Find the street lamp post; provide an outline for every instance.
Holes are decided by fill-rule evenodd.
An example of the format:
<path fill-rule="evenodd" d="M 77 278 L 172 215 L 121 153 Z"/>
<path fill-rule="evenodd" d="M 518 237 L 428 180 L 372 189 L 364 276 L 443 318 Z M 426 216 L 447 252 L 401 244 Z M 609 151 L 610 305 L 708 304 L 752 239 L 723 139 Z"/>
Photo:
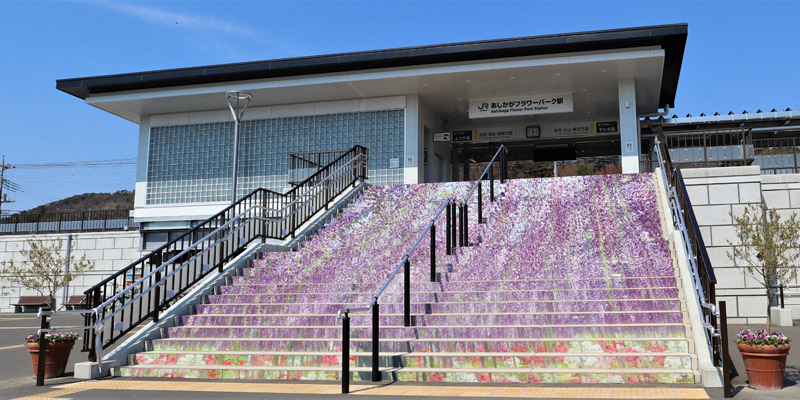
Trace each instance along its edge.
<path fill-rule="evenodd" d="M 241 120 L 253 96 L 250 92 L 235 90 L 226 92 L 226 98 L 235 122 L 233 156 L 232 188 L 231 197 L 231 204 L 236 202 L 237 198 L 238 162 L 239 136 L 240 126 Z"/>

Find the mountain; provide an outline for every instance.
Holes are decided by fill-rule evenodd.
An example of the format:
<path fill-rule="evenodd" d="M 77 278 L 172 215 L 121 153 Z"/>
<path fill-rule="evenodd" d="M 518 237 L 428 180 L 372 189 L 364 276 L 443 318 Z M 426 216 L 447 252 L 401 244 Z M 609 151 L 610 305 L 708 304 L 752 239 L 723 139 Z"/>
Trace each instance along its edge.
<path fill-rule="evenodd" d="M 39 206 L 32 209 L 20 212 L 20 214 L 37 214 L 76 211 L 132 209 L 134 202 L 134 192 L 127 190 L 121 190 L 113 193 L 88 193 L 80 194 Z"/>

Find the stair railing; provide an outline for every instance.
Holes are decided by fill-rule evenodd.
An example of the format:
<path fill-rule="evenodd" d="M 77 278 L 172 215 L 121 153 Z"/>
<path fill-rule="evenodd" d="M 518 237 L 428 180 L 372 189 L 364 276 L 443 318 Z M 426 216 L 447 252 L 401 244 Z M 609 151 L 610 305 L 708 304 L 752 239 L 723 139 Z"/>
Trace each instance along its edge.
<path fill-rule="evenodd" d="M 721 343 L 721 333 L 718 327 L 718 318 L 715 291 L 716 279 L 685 185 L 680 168 L 673 168 L 663 136 L 663 132 L 659 131 L 654 143 L 654 150 L 656 154 L 666 192 L 668 196 L 674 226 L 680 233 L 683 244 L 682 250 L 688 260 L 693 286 L 697 300 L 696 305 L 702 318 L 701 324 L 705 328 L 706 340 L 712 351 L 714 366 L 723 366 L 723 357 Z"/>
<path fill-rule="evenodd" d="M 141 323 L 150 319 L 157 321 L 162 310 L 179 300 L 193 285 L 214 271 L 222 273 L 225 263 L 243 253 L 251 242 L 259 238 L 263 241 L 269 238 L 286 239 L 322 209 L 327 209 L 330 202 L 352 185 L 367 178 L 368 150 L 360 145 L 354 147 L 284 194 L 261 188 L 253 191 L 228 207 L 150 253 L 108 277 L 86 291 L 87 310 L 40 311 L 40 317 L 46 318 L 51 315 L 76 312 L 84 315 L 84 326 L 76 327 L 43 329 L 40 333 L 58 330 L 84 329 L 82 351 L 89 352 L 90 361 L 100 361 L 102 350 L 110 346 Z"/>
<path fill-rule="evenodd" d="M 404 327 L 411 327 L 410 303 L 411 285 L 410 257 L 427 234 L 430 239 L 430 282 L 437 282 L 436 263 L 436 228 L 435 223 L 444 212 L 446 216 L 446 254 L 450 256 L 456 246 L 464 247 L 469 246 L 467 237 L 468 227 L 467 221 L 468 211 L 466 202 L 478 187 L 478 196 L 479 218 L 482 218 L 482 195 L 480 189 L 480 182 L 488 176 L 490 181 L 490 201 L 494 203 L 494 186 L 493 165 L 499 155 L 501 164 L 501 183 L 505 182 L 507 171 L 507 149 L 502 145 L 498 150 L 469 192 L 462 203 L 458 205 L 455 199 L 449 198 L 442 202 L 426 226 L 387 279 L 367 306 L 354 308 L 344 308 L 337 311 L 337 319 L 342 319 L 342 356 L 341 361 L 342 367 L 341 382 L 343 395 L 349 393 L 350 369 L 349 361 L 350 357 L 350 314 L 372 311 L 371 377 L 373 382 L 381 382 L 381 373 L 379 369 L 380 329 L 379 321 L 380 311 L 379 301 L 380 297 L 392 282 L 402 268 L 404 276 L 403 288 L 404 320 Z"/>

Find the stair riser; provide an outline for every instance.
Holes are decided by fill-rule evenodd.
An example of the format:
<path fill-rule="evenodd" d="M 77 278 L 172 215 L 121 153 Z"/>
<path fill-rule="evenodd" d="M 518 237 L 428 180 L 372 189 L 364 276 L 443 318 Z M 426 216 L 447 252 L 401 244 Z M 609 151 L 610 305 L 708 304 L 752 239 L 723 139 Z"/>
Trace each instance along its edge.
<path fill-rule="evenodd" d="M 660 336 L 677 337 L 685 334 L 684 327 L 666 326 L 629 326 L 623 327 L 605 326 L 595 327 L 513 328 L 492 327 L 484 328 L 421 327 L 415 328 L 403 328 L 381 327 L 381 338 L 445 338 L 498 337 L 535 338 L 558 337 L 576 337 L 595 334 L 611 337 L 639 336 L 648 337 Z M 170 338 L 320 338 L 336 338 L 341 336 L 341 327 L 321 328 L 204 328 L 176 327 L 168 329 Z M 368 328 L 356 328 L 351 328 L 351 338 L 372 338 L 372 330 Z"/>
<path fill-rule="evenodd" d="M 553 325 L 576 324 L 627 324 L 650 323 L 682 323 L 682 315 L 679 311 L 666 313 L 606 314 L 580 314 L 566 315 L 560 314 L 552 315 L 530 314 L 495 315 L 412 315 L 412 326 L 483 325 Z M 250 327 L 269 326 L 334 326 L 339 325 L 335 313 L 328 316 L 318 316 L 310 317 L 299 314 L 295 316 L 257 317 L 184 317 L 184 326 L 246 326 Z M 380 325 L 385 326 L 395 326 L 402 325 L 404 320 L 402 315 L 388 315 L 379 317 Z M 351 323 L 361 325 L 371 324 L 371 314 L 352 314 Z"/>
<path fill-rule="evenodd" d="M 448 382 L 545 383 L 637 383 L 662 384 L 695 383 L 694 374 L 667 374 L 609 373 L 605 374 L 557 373 L 505 373 L 501 372 L 483 373 L 456 373 L 438 372 L 430 373 L 402 372 L 383 372 L 382 381 L 431 382 Z M 325 371 L 307 371 L 285 370 L 273 371 L 251 370 L 189 370 L 173 368 L 149 368 L 135 369 L 122 367 L 117 374 L 126 377 L 144 377 L 202 379 L 242 379 L 251 380 L 256 379 L 279 380 L 339 380 L 340 371 L 333 370 Z M 350 380 L 355 381 L 371 381 L 371 374 L 367 372 L 353 372 Z"/>
<path fill-rule="evenodd" d="M 566 301 L 664 298 L 678 298 L 678 288 L 656 289 L 621 289 L 599 290 L 547 291 L 521 291 L 517 290 L 501 291 L 496 288 L 489 289 L 485 291 L 441 292 L 420 292 L 412 288 L 411 293 L 412 303 L 475 302 L 508 301 L 518 300 L 529 301 Z M 255 293 L 249 291 L 250 287 L 240 286 L 240 293 L 230 293 L 208 296 L 208 304 L 268 304 L 272 302 L 287 302 L 286 297 L 265 289 Z M 314 293 L 312 289 L 293 293 L 307 293 L 309 302 L 318 303 L 334 303 L 341 302 L 345 307 L 359 306 L 370 302 L 376 292 L 360 292 L 336 294 L 326 293 Z M 399 303 L 403 301 L 403 294 L 399 292 L 384 292 L 380 299 L 380 303 Z M 232 291 L 222 287 L 223 291 Z M 284 295 L 293 295 L 291 292 Z"/>
<path fill-rule="evenodd" d="M 428 356 L 379 356 L 379 367 L 444 368 L 568 368 L 603 369 L 626 368 L 657 368 L 688 369 L 692 367 L 691 356 L 677 356 L 666 354 L 662 356 L 638 356 L 633 353 L 626 355 L 613 355 L 594 357 L 570 356 L 565 353 L 557 356 L 538 356 L 534 354 L 519 356 L 475 356 L 471 357 L 434 355 Z M 341 367 L 341 356 L 333 355 L 319 356 L 315 355 L 228 355 L 206 354 L 159 354 L 146 353 L 135 355 L 134 365 L 200 365 L 266 367 L 294 367 L 298 366 L 313 367 Z M 371 356 L 358 354 L 350 357 L 350 367 L 372 366 Z"/>
<path fill-rule="evenodd" d="M 614 288 L 671 287 L 676 286 L 676 280 L 673 276 L 656 278 L 612 278 L 572 280 L 553 280 L 549 281 L 535 280 L 529 281 L 525 288 L 540 290 L 558 290 L 581 289 Z M 445 288 L 449 290 L 452 285 L 465 284 L 472 286 L 493 279 L 490 275 L 475 276 L 458 273 L 441 273 L 441 280 Z M 268 277 L 236 276 L 233 281 L 233 286 L 256 286 L 266 284 L 275 285 L 277 282 Z M 412 275 L 413 286 L 418 289 L 433 288 L 441 290 L 442 286 L 437 283 L 427 283 L 430 277 L 429 273 Z M 322 282 L 324 277 L 313 276 L 302 278 L 306 282 Z M 353 287 L 352 283 L 344 283 L 340 284 L 330 283 L 324 285 L 330 288 L 334 288 L 338 286 Z M 522 284 L 518 282 L 504 282 L 499 284 L 507 285 L 511 283 Z M 402 279 L 403 275 L 399 274 L 396 279 Z M 497 280 L 506 280 L 501 275 Z"/>
<path fill-rule="evenodd" d="M 605 263 L 593 261 L 586 261 L 566 266 L 552 265 L 548 263 L 508 263 L 500 265 L 486 265 L 476 262 L 470 266 L 470 260 L 459 260 L 456 268 L 448 268 L 446 260 L 437 259 L 437 273 L 452 274 L 451 281 L 519 280 L 528 281 L 533 278 L 550 280 L 545 283 L 560 282 L 568 284 L 589 280 L 605 281 L 609 279 L 622 281 L 642 277 L 674 277 L 674 268 L 672 259 L 638 260 L 634 263 Z M 242 276 L 236 277 L 236 284 L 250 283 L 255 284 L 296 284 L 306 282 L 324 282 L 331 285 L 349 285 L 353 283 L 353 276 L 359 276 L 366 269 L 377 271 L 385 271 L 385 274 L 370 274 L 367 278 L 375 284 L 385 279 L 397 264 L 396 261 L 389 264 L 372 266 L 342 267 L 338 265 L 322 266 L 315 268 L 317 272 L 309 275 L 306 267 L 301 267 L 286 269 L 256 269 L 257 272 L 244 272 Z M 418 262 L 412 262 L 412 282 L 427 281 L 430 275 L 430 266 L 428 257 Z M 582 280 L 569 280 L 564 277 L 579 276 Z"/>
<path fill-rule="evenodd" d="M 649 310 L 656 311 L 680 311 L 680 300 L 643 300 L 639 301 L 572 302 L 517 302 L 495 303 L 431 303 L 423 304 L 415 303 L 411 305 L 411 314 L 470 313 L 498 313 L 521 312 L 528 313 L 551 312 L 603 312 L 620 311 L 618 312 Z M 339 304 L 298 304 L 276 305 L 266 304 L 262 305 L 198 305 L 194 307 L 198 316 L 188 316 L 183 318 L 199 317 L 205 314 L 335 314 L 343 307 Z M 380 310 L 381 314 L 402 313 L 404 309 L 403 304 L 380 304 Z M 350 318 L 355 318 L 363 314 L 352 314 Z"/>
<path fill-rule="evenodd" d="M 593 286 L 586 287 L 577 282 L 574 287 L 568 287 L 557 289 L 548 284 L 534 281 L 481 281 L 459 282 L 418 282 L 411 281 L 411 291 L 430 292 L 481 291 L 516 290 L 539 291 L 557 291 L 557 294 L 570 294 L 570 292 L 639 290 L 654 287 L 668 288 L 676 286 L 674 281 L 665 286 L 645 285 L 628 285 L 624 282 L 612 283 L 595 281 Z M 246 293 L 250 294 L 263 293 L 347 293 L 376 293 L 384 284 L 295 284 L 287 285 L 267 283 L 265 284 L 227 285 L 220 288 L 222 294 L 237 294 Z M 401 291 L 404 287 L 402 276 L 398 276 L 388 287 L 388 290 Z"/>
<path fill-rule="evenodd" d="M 472 341 L 466 340 L 446 342 L 433 339 L 410 341 L 381 339 L 379 350 L 389 352 L 505 352 L 512 351 L 525 352 L 529 351 L 544 352 L 603 352 L 607 353 L 620 352 L 667 352 L 676 353 L 689 351 L 689 342 L 685 340 L 660 340 L 656 338 L 649 340 L 628 340 L 623 338 L 612 340 L 537 341 L 522 339 L 518 341 L 497 340 L 487 341 Z M 289 339 L 272 341 L 246 340 L 213 340 L 159 339 L 152 342 L 155 351 L 248 351 L 256 352 L 273 351 L 341 351 L 342 345 L 339 337 L 329 340 L 299 341 Z M 356 351 L 372 352 L 371 338 L 361 339 L 355 338 L 351 343 L 351 350 Z"/>

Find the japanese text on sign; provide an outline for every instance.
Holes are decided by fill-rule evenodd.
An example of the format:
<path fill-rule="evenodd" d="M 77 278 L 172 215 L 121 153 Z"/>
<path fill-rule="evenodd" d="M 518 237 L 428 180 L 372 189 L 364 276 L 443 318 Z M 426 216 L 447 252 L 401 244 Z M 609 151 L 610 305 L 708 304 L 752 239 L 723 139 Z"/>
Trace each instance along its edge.
<path fill-rule="evenodd" d="M 563 94 L 541 95 L 523 96 L 510 98 L 490 99 L 470 100 L 469 107 L 470 118 L 479 118 L 494 117 L 516 115 L 526 115 L 571 112 L 573 111 L 573 93 L 565 93 Z"/>

